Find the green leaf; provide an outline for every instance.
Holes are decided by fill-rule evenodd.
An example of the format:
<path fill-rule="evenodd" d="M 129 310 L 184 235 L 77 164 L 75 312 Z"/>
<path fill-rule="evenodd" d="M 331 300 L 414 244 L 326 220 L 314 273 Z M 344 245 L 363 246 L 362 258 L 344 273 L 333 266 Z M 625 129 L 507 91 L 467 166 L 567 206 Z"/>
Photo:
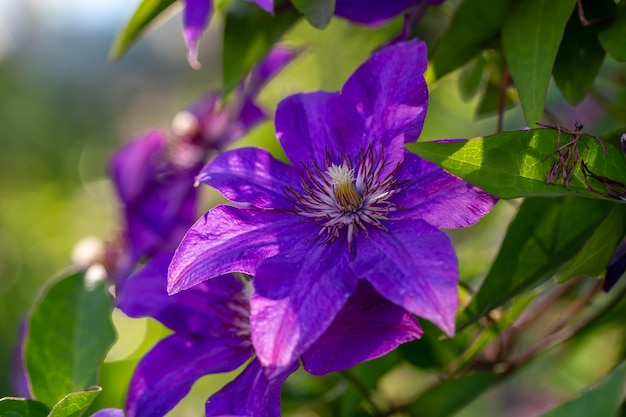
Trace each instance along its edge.
<path fill-rule="evenodd" d="M 606 217 L 615 204 L 607 201 L 569 197 L 560 199 L 551 199 L 529 198 L 523 202 L 515 218 L 510 225 L 498 254 L 489 272 L 475 297 L 465 311 L 471 322 L 526 290 L 540 284 L 551 277 L 563 263 L 575 255 L 583 246 L 585 242 Z M 468 323 L 462 323 L 460 327 Z"/>
<path fill-rule="evenodd" d="M 614 416 L 618 412 L 626 382 L 626 362 L 623 362 L 599 382 L 585 391 L 578 397 L 562 404 L 542 415 L 542 417 L 567 417 Z"/>
<path fill-rule="evenodd" d="M 40 402 L 23 398 L 17 398 L 8 397 L 0 399 L 0 417 L 46 417 L 49 411 L 45 404 Z"/>
<path fill-rule="evenodd" d="M 67 395 L 58 402 L 53 408 L 48 417 L 82 417 L 96 397 L 100 394 L 102 388 L 97 386 L 81 392 L 74 392 Z"/>
<path fill-rule="evenodd" d="M 305 17 L 313 26 L 319 29 L 325 28 L 329 23 L 334 13 L 336 0 L 291 0 L 291 2 Z"/>
<path fill-rule="evenodd" d="M 235 0 L 226 13 L 225 29 L 223 44 L 223 95 L 225 96 L 233 90 L 245 77 L 256 63 L 261 60 L 286 31 L 300 18 L 300 13 L 288 4 L 282 3 L 275 7 L 275 16 L 270 15 L 256 5 L 246 0 Z"/>
<path fill-rule="evenodd" d="M 626 233 L 626 207 L 620 205 L 613 208 L 609 215 L 595 231 L 592 236 L 588 239 L 579 253 L 570 261 L 566 265 L 564 270 L 559 277 L 559 283 L 564 282 L 576 276 L 582 275 L 591 276 L 598 276 L 603 273 L 614 251 L 623 238 Z"/>
<path fill-rule="evenodd" d="M 472 63 L 464 68 L 459 75 L 459 89 L 464 100 L 470 100 L 475 95 L 476 95 L 483 80 L 483 72 L 485 68 L 486 61 L 483 56 L 478 56 Z"/>
<path fill-rule="evenodd" d="M 410 415 L 446 417 L 452 415 L 474 400 L 481 394 L 496 383 L 498 379 L 496 374 L 490 371 L 486 371 L 454 379 L 449 379 L 433 387 L 420 395 L 420 396 L 408 409 Z"/>
<path fill-rule="evenodd" d="M 552 167 L 559 160 L 554 151 L 570 141 L 570 135 L 553 129 L 537 129 L 531 130 L 507 132 L 486 137 L 454 142 L 428 142 L 409 144 L 406 148 L 422 157 L 439 165 L 448 171 L 500 198 L 513 198 L 533 196 L 555 197 L 573 195 L 595 198 L 599 195 L 588 190 L 579 163 L 576 166 L 569 190 L 561 184 L 547 184 L 546 179 Z M 593 173 L 626 183 L 626 165 L 623 154 L 612 146 L 606 146 L 608 157 L 600 144 L 592 138 L 583 136 L 579 141 L 578 147 L 581 157 Z M 601 187 L 594 183 L 596 190 Z"/>
<path fill-rule="evenodd" d="M 584 98 L 591 87 L 599 71 L 605 56 L 604 50 L 598 39 L 598 25 L 583 26 L 577 13 L 573 13 L 567 24 L 554 66 L 553 73 L 555 81 L 567 100 L 572 104 L 576 104 Z M 595 0 L 583 2 L 586 19 L 592 19 L 602 16 L 612 15 L 615 8 L 614 0 Z"/>
<path fill-rule="evenodd" d="M 447 30 L 441 37 L 434 50 L 431 61 L 436 78 L 440 78 L 465 64 L 479 52 L 492 44 L 500 31 L 507 6 L 507 1 L 501 0 L 497 1 L 489 0 L 465 0 L 458 8 Z"/>
<path fill-rule="evenodd" d="M 537 122 L 542 120 L 544 100 L 557 52 L 566 24 L 577 0 L 524 0 L 518 2 L 508 15 L 504 23 L 502 36 L 503 48 L 511 73 L 512 77 L 516 84 L 528 126 L 532 127 Z"/>
<path fill-rule="evenodd" d="M 63 278 L 53 283 L 40 297 L 30 312 L 28 329 L 25 344 L 25 356 L 26 368 L 34 398 L 52 407 L 68 393 L 81 391 L 96 384 L 98 366 L 115 339 L 115 334 L 111 319 L 113 306 L 104 282 L 90 282 L 85 279 L 85 274 L 81 272 Z"/>
<path fill-rule="evenodd" d="M 599 39 L 602 45 L 608 54 L 617 61 L 626 62 L 626 1 L 621 0 L 617 7 L 616 13 L 609 27 L 599 33 Z"/>
<path fill-rule="evenodd" d="M 166 10 L 175 3 L 176 0 L 143 0 L 135 12 L 131 19 L 117 36 L 109 53 L 111 58 L 115 60 L 120 58 L 124 52 L 128 49 L 156 18 L 162 14 Z"/>

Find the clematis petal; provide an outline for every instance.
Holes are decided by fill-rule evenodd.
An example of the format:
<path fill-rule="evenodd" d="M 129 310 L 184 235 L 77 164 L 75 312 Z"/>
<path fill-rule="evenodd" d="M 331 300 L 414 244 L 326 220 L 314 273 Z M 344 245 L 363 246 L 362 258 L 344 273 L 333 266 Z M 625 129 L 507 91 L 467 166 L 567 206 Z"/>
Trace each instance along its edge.
<path fill-rule="evenodd" d="M 244 88 L 244 95 L 249 97 L 256 96 L 264 85 L 280 71 L 294 59 L 298 56 L 299 51 L 294 48 L 280 45 L 276 45 L 270 51 L 265 58 L 258 63 L 252 70 Z M 273 0 L 251 0 L 259 4 L 262 8 L 269 7 L 267 11 L 272 12 L 273 4 Z"/>
<path fill-rule="evenodd" d="M 123 410 L 119 409 L 111 408 L 108 408 L 99 410 L 98 411 L 91 415 L 91 417 L 124 417 L 124 413 Z"/>
<path fill-rule="evenodd" d="M 239 346 L 234 346 L 216 338 L 204 338 L 192 337 L 177 333 L 162 340 L 144 356 L 137 366 L 129 385 L 125 409 L 127 417 L 142 416 L 163 416 L 177 404 L 188 392 L 197 379 L 207 374 L 232 371 L 236 369 L 248 360 L 252 354 L 250 346 L 243 343 Z"/>
<path fill-rule="evenodd" d="M 191 287 L 208 279 L 231 272 L 239 272 L 253 275 L 260 260 L 273 256 L 309 236 L 315 236 L 316 231 L 314 225 L 296 216 L 274 210 L 243 209 L 226 206 L 219 206 L 210 210 L 192 226 L 181 242 L 171 262 L 168 273 L 168 292 L 172 294 Z"/>
<path fill-rule="evenodd" d="M 282 385 L 289 375 L 297 369 L 296 363 L 283 373 L 273 378 L 268 378 L 264 369 L 255 358 L 238 377 L 218 392 L 209 398 L 206 404 L 205 411 L 207 417 L 222 417 L 226 416 L 233 417 L 273 417 L 280 416 L 280 397 Z"/>
<path fill-rule="evenodd" d="M 273 0 L 247 0 L 254 3 L 255 3 L 264 10 L 269 13 L 273 14 Z"/>
<path fill-rule="evenodd" d="M 300 190 L 301 175 L 295 168 L 275 159 L 267 150 L 256 148 L 242 148 L 222 153 L 204 167 L 196 179 L 215 188 L 231 201 L 239 203 L 249 203 L 255 207 L 293 210 L 294 203 L 287 197 L 286 190 L 288 186 Z"/>
<path fill-rule="evenodd" d="M 197 59 L 198 50 L 197 48 L 198 42 L 204 30 L 208 24 L 212 11 L 212 0 L 183 0 L 185 4 L 183 14 L 183 24 L 184 28 L 183 32 L 184 38 L 188 48 L 188 60 L 191 67 L 195 68 L 199 68 L 200 64 Z"/>
<path fill-rule="evenodd" d="M 311 374 L 320 375 L 345 369 L 362 362 L 379 357 L 393 350 L 400 344 L 419 338 L 423 333 L 416 318 L 405 310 L 380 296 L 367 280 L 359 280 L 357 290 L 348 300 L 342 309 L 336 316 L 329 328 L 308 349 L 302 356 L 304 368 Z"/>
<path fill-rule="evenodd" d="M 400 179 L 407 180 L 408 186 L 391 200 L 401 209 L 392 213 L 391 219 L 422 219 L 434 226 L 441 228 L 456 228 L 469 226 L 475 223 L 491 211 L 498 199 L 491 195 L 459 178 L 448 173 L 436 165 L 421 158 L 416 155 L 407 152 L 404 163 L 398 175 Z"/>
<path fill-rule="evenodd" d="M 116 306 L 130 317 L 150 317 L 154 318 L 173 330 L 195 334 L 214 335 L 218 333 L 222 334 L 220 326 L 223 314 L 220 309 L 222 305 L 226 305 L 238 295 L 242 289 L 241 283 L 229 275 L 217 277 L 199 284 L 187 290 L 171 296 L 166 292 L 168 267 L 174 252 L 159 254 L 152 259 L 137 273 L 118 287 L 116 293 Z"/>
<path fill-rule="evenodd" d="M 252 338 L 258 358 L 263 365 L 279 371 L 292 365 L 304 351 L 324 332 L 350 295 L 355 291 L 357 279 L 348 266 L 349 255 L 343 246 L 345 242 L 336 242 L 331 244 L 317 245 L 303 239 L 300 243 L 291 247 L 288 254 L 275 256 L 261 263 L 254 278 L 255 292 L 250 301 Z"/>
<path fill-rule="evenodd" d="M 289 159 L 295 167 L 299 168 L 309 164 L 312 160 L 321 167 L 326 167 L 328 155 L 356 155 L 356 145 L 364 130 L 361 117 L 357 114 L 356 109 L 344 105 L 340 93 L 316 92 L 317 93 L 297 94 L 286 98 L 280 102 L 277 108 L 275 119 L 277 137 Z"/>
<path fill-rule="evenodd" d="M 178 167 L 167 161 L 167 139 L 161 130 L 151 130 L 146 134 L 133 140 L 116 152 L 110 166 L 112 178 L 124 207 L 124 217 L 126 224 L 126 237 L 132 260 L 162 250 L 174 249 L 190 225 L 196 218 L 197 190 L 192 186 L 194 177 L 201 168 L 200 161 L 187 167 Z"/>
<path fill-rule="evenodd" d="M 347 104 L 357 109 L 364 121 L 364 130 L 366 138 L 360 138 L 358 145 L 365 147 L 371 143 L 391 146 L 397 139 L 404 143 L 416 141 L 421 132 L 426 114 L 428 97 L 428 89 L 423 75 L 428 63 L 425 43 L 416 39 L 386 47 L 372 55 L 347 81 L 342 90 L 342 97 Z M 389 159 L 389 152 L 386 148 L 386 154 Z M 398 147 L 394 152 L 401 152 Z"/>
<path fill-rule="evenodd" d="M 422 2 L 424 0 L 388 0 L 384 1 L 376 0 L 338 0 L 336 3 L 335 15 L 342 17 L 352 22 L 371 25 L 377 25 L 382 24 L 401 13 L 411 6 Z"/>
<path fill-rule="evenodd" d="M 423 221 L 417 220 L 386 221 L 387 232 L 376 229 L 370 229 L 368 238 L 357 240 L 356 259 L 352 266 L 357 275 L 368 280 L 383 297 L 417 315 L 434 323 L 450 336 L 454 334 L 456 312 L 458 304 L 457 286 L 458 282 L 458 271 L 456 255 L 449 239 L 444 233 Z"/>

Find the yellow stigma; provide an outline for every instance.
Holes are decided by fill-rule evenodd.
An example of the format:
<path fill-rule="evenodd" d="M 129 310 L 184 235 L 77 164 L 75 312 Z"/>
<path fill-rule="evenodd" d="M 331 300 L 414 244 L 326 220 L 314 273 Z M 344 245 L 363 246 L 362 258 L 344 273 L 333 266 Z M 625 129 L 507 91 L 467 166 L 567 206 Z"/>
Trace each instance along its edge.
<path fill-rule="evenodd" d="M 354 173 L 354 169 L 348 167 L 345 163 L 340 166 L 333 164 L 327 169 L 327 174 L 331 177 L 333 186 L 334 195 L 337 203 L 342 209 L 352 211 L 358 209 L 362 203 L 362 198 L 355 186 Z"/>

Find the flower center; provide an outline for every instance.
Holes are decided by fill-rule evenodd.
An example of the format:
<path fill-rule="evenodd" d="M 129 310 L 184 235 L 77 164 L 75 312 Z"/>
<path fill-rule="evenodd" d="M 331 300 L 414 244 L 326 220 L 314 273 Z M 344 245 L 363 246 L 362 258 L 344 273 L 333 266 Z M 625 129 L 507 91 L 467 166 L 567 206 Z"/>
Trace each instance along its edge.
<path fill-rule="evenodd" d="M 322 169 L 315 162 L 305 168 L 306 173 L 302 181 L 302 193 L 290 187 L 286 189 L 287 194 L 294 203 L 295 214 L 308 218 L 321 226 L 319 235 L 324 243 L 333 241 L 345 231 L 349 248 L 360 230 L 366 231 L 371 226 L 387 231 L 381 221 L 388 220 L 388 213 L 397 209 L 389 199 L 401 189 L 397 175 L 400 164 L 391 170 L 386 169 L 388 165 L 383 155 L 376 155 L 371 145 L 364 151 L 359 152 L 355 163 L 347 156 L 339 163 L 332 162 L 329 155 Z"/>
<path fill-rule="evenodd" d="M 347 212 L 354 211 L 360 207 L 362 203 L 362 198 L 355 186 L 354 169 L 349 167 L 346 163 L 339 165 L 332 164 L 327 170 L 326 173 L 331 177 L 333 186 L 335 200 L 342 209 Z"/>

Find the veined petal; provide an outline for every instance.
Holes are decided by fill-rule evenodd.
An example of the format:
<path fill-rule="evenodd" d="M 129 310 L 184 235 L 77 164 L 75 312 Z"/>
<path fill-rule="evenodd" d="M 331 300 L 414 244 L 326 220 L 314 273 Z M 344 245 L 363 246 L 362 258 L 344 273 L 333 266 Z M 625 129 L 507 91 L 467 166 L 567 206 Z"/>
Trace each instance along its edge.
<path fill-rule="evenodd" d="M 273 14 L 273 0 L 249 0 L 247 1 L 253 2 L 260 6 L 261 8 L 269 13 Z"/>
<path fill-rule="evenodd" d="M 243 209 L 226 206 L 219 206 L 210 210 L 192 226 L 181 242 L 171 262 L 168 273 L 168 292 L 172 294 L 191 287 L 208 279 L 231 272 L 238 272 L 254 275 L 258 262 L 275 255 L 299 242 L 313 237 L 317 232 L 312 224 L 297 216 L 275 210 Z"/>
<path fill-rule="evenodd" d="M 319 244 L 303 239 L 300 243 L 291 248 L 288 254 L 282 254 L 266 260 L 259 265 L 254 281 L 255 291 L 251 299 L 251 327 L 253 344 L 260 362 L 271 369 L 280 371 L 296 362 L 298 357 L 325 331 L 350 295 L 355 291 L 357 279 L 347 265 L 350 255 L 344 242 Z"/>
<path fill-rule="evenodd" d="M 408 186 L 391 200 L 401 209 L 392 214 L 391 219 L 422 219 L 434 226 L 441 228 L 456 228 L 470 226 L 489 213 L 497 201 L 497 198 L 455 176 L 448 173 L 438 166 L 411 153 L 407 152 L 404 163 L 397 177 L 408 181 Z"/>
<path fill-rule="evenodd" d="M 183 0 L 185 4 L 183 15 L 183 21 L 184 31 L 183 29 L 184 38 L 188 48 L 188 60 L 190 65 L 194 68 L 199 68 L 200 64 L 197 59 L 197 45 L 200 38 L 209 21 L 212 11 L 212 0 Z"/>
<path fill-rule="evenodd" d="M 297 370 L 297 364 L 293 365 L 283 373 L 272 378 L 268 378 L 265 370 L 255 358 L 238 377 L 215 394 L 209 398 L 206 404 L 205 411 L 207 417 L 273 417 L 280 416 L 280 397 L 282 385 L 289 375 Z"/>
<path fill-rule="evenodd" d="M 197 379 L 207 374 L 234 371 L 253 355 L 250 346 L 234 346 L 226 343 L 222 340 L 213 338 L 188 337 L 182 334 L 177 333 L 162 340 L 144 356 L 137 366 L 130 382 L 125 410 L 127 417 L 144 416 L 163 416 L 177 404 L 188 392 Z"/>
<path fill-rule="evenodd" d="M 199 284 L 187 290 L 171 296 L 166 292 L 168 267 L 173 255 L 173 252 L 158 255 L 152 259 L 137 273 L 117 288 L 116 306 L 130 317 L 151 317 L 156 319 L 172 330 L 201 335 L 214 336 L 218 334 L 223 337 L 228 332 L 220 328 L 222 315 L 221 307 L 229 304 L 242 289 L 242 284 L 230 275 L 217 277 Z"/>
<path fill-rule="evenodd" d="M 379 357 L 393 350 L 400 344 L 419 338 L 423 333 L 416 318 L 404 309 L 386 300 L 374 290 L 369 282 L 365 280 L 359 280 L 357 290 L 348 300 L 325 333 L 314 342 L 302 356 L 304 368 L 311 374 L 320 375 L 346 369 L 358 363 Z"/>
<path fill-rule="evenodd" d="M 286 190 L 289 186 L 296 190 L 300 189 L 301 176 L 295 168 L 275 159 L 267 150 L 256 148 L 240 148 L 223 153 L 207 164 L 196 179 L 215 188 L 229 200 L 239 203 L 248 203 L 255 207 L 292 210 L 294 205 L 292 201 L 287 197 Z"/>
<path fill-rule="evenodd" d="M 354 145 L 362 138 L 364 132 L 361 117 L 356 113 L 356 109 L 343 105 L 340 93 L 320 92 L 300 94 L 290 96 L 281 101 L 277 108 L 275 119 L 277 137 L 289 159 L 296 168 L 300 168 L 304 165 L 309 165 L 312 161 L 324 168 L 327 164 L 327 156 L 345 155 L 356 156 L 358 148 Z"/>
<path fill-rule="evenodd" d="M 337 0 L 336 5 L 335 14 L 352 22 L 373 25 L 379 25 L 398 15 L 411 6 L 422 2 L 424 0 L 387 0 L 383 1 L 377 0 Z"/>
<path fill-rule="evenodd" d="M 417 39 L 398 43 L 384 48 L 377 52 L 358 68 L 342 88 L 342 97 L 347 104 L 357 109 L 364 122 L 364 130 L 367 138 L 359 138 L 360 146 L 366 147 L 370 143 L 383 144 L 388 158 L 404 149 L 398 144 L 416 141 L 421 132 L 426 114 L 428 97 L 428 89 L 423 75 L 428 63 L 425 43 Z M 392 159 L 399 159 L 404 154 L 394 155 Z M 401 140 L 396 146 L 392 144 L 397 140 Z"/>
<path fill-rule="evenodd" d="M 363 239 L 357 239 L 356 259 L 352 266 L 357 275 L 368 280 L 379 294 L 395 304 L 434 323 L 450 336 L 454 335 L 455 319 L 458 303 L 458 271 L 456 255 L 449 239 L 444 233 L 423 221 L 400 220 L 385 222 L 388 232 L 370 228 L 369 236 Z"/>

